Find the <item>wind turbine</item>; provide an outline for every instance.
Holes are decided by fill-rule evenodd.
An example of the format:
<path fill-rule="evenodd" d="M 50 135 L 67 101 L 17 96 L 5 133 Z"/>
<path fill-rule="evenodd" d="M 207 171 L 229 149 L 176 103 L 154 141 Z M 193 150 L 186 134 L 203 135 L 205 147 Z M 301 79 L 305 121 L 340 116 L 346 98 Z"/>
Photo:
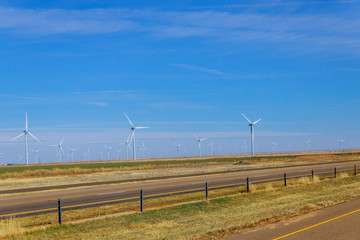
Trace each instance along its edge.
<path fill-rule="evenodd" d="M 129 143 L 130 144 L 132 140 L 133 144 L 133 159 L 135 162 L 136 158 L 136 153 L 135 136 L 135 130 L 140 129 L 144 129 L 149 127 L 135 127 L 129 118 L 124 111 L 124 114 L 128 120 L 131 126 L 132 134 L 131 132 L 131 137 Z"/>
<path fill-rule="evenodd" d="M 279 143 L 276 143 L 272 141 L 273 154 L 275 154 L 275 149 L 278 144 Z"/>
<path fill-rule="evenodd" d="M 201 154 L 201 142 L 208 139 L 209 138 L 203 138 L 201 139 L 194 134 L 194 136 L 197 140 L 198 141 L 199 155 L 200 159 L 202 157 Z"/>
<path fill-rule="evenodd" d="M 247 149 L 248 148 L 245 140 L 244 139 L 242 146 L 244 153 L 246 153 Z"/>
<path fill-rule="evenodd" d="M 120 159 L 120 156 L 121 150 L 118 150 L 117 148 L 116 153 L 117 159 Z"/>
<path fill-rule="evenodd" d="M 106 149 L 107 153 L 107 160 L 109 160 L 109 155 L 110 151 L 112 148 L 112 146 L 109 147 L 105 146 L 103 147 Z"/>
<path fill-rule="evenodd" d="M 309 138 L 307 142 L 304 143 L 308 145 L 308 152 L 310 152 L 310 140 Z"/>
<path fill-rule="evenodd" d="M 40 149 L 36 150 L 33 150 L 31 151 L 35 153 L 35 161 L 36 163 L 38 158 L 38 152 L 40 152 Z M 39 164 L 41 162 L 39 161 L 38 161 Z"/>
<path fill-rule="evenodd" d="M 212 140 L 211 144 L 207 145 L 210 147 L 210 152 L 212 157 L 214 154 L 214 144 Z"/>
<path fill-rule="evenodd" d="M 128 150 L 130 149 L 131 152 L 132 150 L 130 146 L 130 142 L 129 141 L 132 134 L 129 134 L 128 138 L 127 138 L 126 142 L 120 143 L 120 145 L 124 145 L 126 149 L 126 160 L 128 160 Z"/>
<path fill-rule="evenodd" d="M 27 166 L 29 162 L 28 159 L 28 151 L 27 136 L 28 134 L 40 143 L 41 143 L 35 136 L 28 131 L 28 123 L 27 112 L 26 114 L 26 118 L 25 129 L 22 134 L 19 135 L 12 139 L 10 140 L 12 141 L 24 135 L 25 137 L 25 156 L 26 164 Z"/>
<path fill-rule="evenodd" d="M 62 144 L 64 140 L 64 139 L 63 137 L 59 144 L 55 145 L 52 145 L 50 146 L 57 147 L 58 154 L 59 160 L 59 162 L 62 162 L 61 153 L 61 152 L 64 153 L 64 151 L 62 147 Z"/>
<path fill-rule="evenodd" d="M 144 160 L 145 158 L 144 154 L 146 150 L 146 149 L 144 145 L 144 141 L 142 144 L 142 148 L 141 146 L 140 151 L 142 151 L 142 156 Z"/>
<path fill-rule="evenodd" d="M 74 152 L 77 151 L 77 148 L 66 147 L 71 151 L 72 162 L 74 162 Z"/>
<path fill-rule="evenodd" d="M 175 144 L 177 151 L 177 158 L 179 158 L 179 150 L 182 145 L 180 144 Z"/>
<path fill-rule="evenodd" d="M 343 145 L 344 139 L 339 139 L 340 149 L 342 152 L 343 150 Z"/>
<path fill-rule="evenodd" d="M 254 122 L 251 122 L 242 112 L 242 114 L 246 119 L 249 123 L 249 125 L 251 129 L 251 145 L 252 153 L 253 157 L 255 155 L 254 146 L 254 125 L 259 122 L 262 118 L 259 119 Z"/>

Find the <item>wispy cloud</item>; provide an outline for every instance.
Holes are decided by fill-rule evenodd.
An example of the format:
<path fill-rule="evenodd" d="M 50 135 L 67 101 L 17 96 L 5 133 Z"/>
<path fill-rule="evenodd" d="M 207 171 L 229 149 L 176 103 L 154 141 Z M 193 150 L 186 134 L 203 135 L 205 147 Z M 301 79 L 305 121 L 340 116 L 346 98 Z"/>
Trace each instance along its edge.
<path fill-rule="evenodd" d="M 109 104 L 105 102 L 89 102 L 86 104 L 93 105 L 100 107 L 107 107 Z"/>
<path fill-rule="evenodd" d="M 360 51 L 360 17 L 345 11 L 336 14 L 326 13 L 319 13 L 299 12 L 295 14 L 293 10 L 273 13 L 261 11 L 235 11 L 231 8 L 226 9 L 181 11 L 165 11 L 150 9 L 133 10 L 109 8 L 103 9 L 70 10 L 66 9 L 25 9 L 0 7 L 0 31 L 6 34 L 11 33 L 22 35 L 38 36 L 60 34 L 68 34 L 87 35 L 129 32 L 147 34 L 161 38 L 178 38 L 199 37 L 212 41 L 230 41 L 238 44 L 255 41 L 266 42 L 291 43 L 296 45 L 296 50 L 301 46 L 305 49 L 309 49 L 325 51 Z M 185 64 L 175 64 L 176 66 L 198 71 L 208 72 L 213 74 L 224 75 L 221 71 Z M 339 3 L 353 3 L 353 1 L 339 1 Z M 312 4 L 321 4 L 318 0 Z M 287 2 L 280 1 L 281 5 Z"/>
<path fill-rule="evenodd" d="M 224 75 L 224 73 L 215 69 L 211 69 L 197 66 L 193 65 L 185 64 L 171 64 L 169 65 L 174 66 L 180 68 L 192 70 L 202 72 L 213 74 L 220 75 Z"/>

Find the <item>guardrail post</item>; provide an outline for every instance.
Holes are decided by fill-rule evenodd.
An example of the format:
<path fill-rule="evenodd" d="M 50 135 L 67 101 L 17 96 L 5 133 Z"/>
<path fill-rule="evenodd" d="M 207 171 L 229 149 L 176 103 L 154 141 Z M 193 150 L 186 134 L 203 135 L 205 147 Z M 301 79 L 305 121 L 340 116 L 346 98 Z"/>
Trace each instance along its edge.
<path fill-rule="evenodd" d="M 143 212 L 143 189 L 141 189 L 140 192 L 140 211 Z"/>
<path fill-rule="evenodd" d="M 311 172 L 312 180 L 314 180 L 314 171 L 312 170 Z"/>
<path fill-rule="evenodd" d="M 284 173 L 284 185 L 286 188 L 287 184 L 287 180 L 286 173 Z"/>
<path fill-rule="evenodd" d="M 58 202 L 58 222 L 60 226 L 62 223 L 62 211 L 61 200 L 59 197 Z"/>
<path fill-rule="evenodd" d="M 337 176 L 337 170 L 335 166 L 334 171 L 334 178 L 338 177 Z"/>
<path fill-rule="evenodd" d="M 206 197 L 206 201 L 208 201 L 208 183 L 206 180 L 205 187 Z"/>
<path fill-rule="evenodd" d="M 355 166 L 354 164 L 354 176 L 358 175 L 357 174 L 356 164 Z"/>
<path fill-rule="evenodd" d="M 250 191 L 249 186 L 249 177 L 247 177 L 246 188 L 248 193 Z"/>

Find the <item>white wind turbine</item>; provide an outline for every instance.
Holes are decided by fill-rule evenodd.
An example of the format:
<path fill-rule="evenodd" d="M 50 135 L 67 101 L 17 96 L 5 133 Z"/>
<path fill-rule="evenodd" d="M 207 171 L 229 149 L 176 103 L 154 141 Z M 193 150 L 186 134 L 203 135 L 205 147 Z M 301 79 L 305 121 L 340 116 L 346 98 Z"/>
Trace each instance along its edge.
<path fill-rule="evenodd" d="M 112 148 L 112 146 L 109 147 L 105 146 L 103 147 L 106 149 L 107 153 L 107 160 L 109 160 L 109 155 L 110 151 Z"/>
<path fill-rule="evenodd" d="M 121 143 L 118 145 L 124 145 L 126 150 L 126 160 L 128 160 L 128 150 L 130 149 L 131 152 L 132 150 L 130 144 L 130 138 L 132 134 L 129 134 L 128 138 L 127 138 L 126 142 Z"/>
<path fill-rule="evenodd" d="M 252 122 L 243 114 L 242 114 L 246 119 L 249 123 L 249 125 L 251 129 L 251 148 L 253 157 L 255 155 L 254 144 L 254 125 L 259 122 L 262 118 L 259 119 L 254 122 Z"/>
<path fill-rule="evenodd" d="M 41 161 L 37 161 L 38 159 L 38 154 L 40 151 L 40 149 L 36 150 L 32 150 L 33 153 L 34 151 L 35 157 L 35 162 L 41 163 L 39 162 Z"/>
<path fill-rule="evenodd" d="M 308 145 L 308 152 L 310 152 L 310 140 L 309 138 L 307 142 L 304 143 Z"/>
<path fill-rule="evenodd" d="M 116 153 L 117 159 L 120 159 L 120 156 L 121 150 L 118 150 L 117 148 Z"/>
<path fill-rule="evenodd" d="M 183 145 L 179 144 L 175 144 L 177 152 L 177 158 L 179 158 L 179 153 L 180 147 Z"/>
<path fill-rule="evenodd" d="M 211 156 L 215 155 L 214 154 L 214 144 L 212 140 L 211 144 L 208 145 L 208 146 L 210 149 Z"/>
<path fill-rule="evenodd" d="M 63 137 L 59 144 L 55 145 L 52 145 L 50 146 L 57 147 L 57 151 L 59 159 L 59 162 L 62 162 L 61 154 L 65 152 L 64 151 L 62 147 L 62 144 L 64 140 L 64 139 Z"/>
<path fill-rule="evenodd" d="M 72 162 L 74 162 L 74 152 L 77 151 L 77 148 L 66 147 L 71 151 Z"/>
<path fill-rule="evenodd" d="M 198 141 L 199 155 L 200 159 L 202 157 L 201 152 L 201 142 L 208 139 L 209 138 L 202 138 L 202 139 L 198 137 L 194 134 L 194 136 L 197 140 Z"/>
<path fill-rule="evenodd" d="M 29 162 L 28 159 L 28 151 L 27 136 L 28 134 L 40 143 L 41 143 L 35 136 L 28 131 L 28 123 L 27 112 L 26 114 L 26 118 L 25 129 L 22 134 L 19 135 L 12 139 L 10 140 L 12 141 L 24 135 L 25 137 L 25 156 L 26 164 L 27 166 Z"/>
<path fill-rule="evenodd" d="M 272 141 L 273 154 L 277 153 L 276 152 L 275 149 L 278 144 L 278 143 Z"/>
<path fill-rule="evenodd" d="M 142 158 L 145 159 L 145 154 L 144 156 L 146 149 L 144 145 L 144 141 L 142 144 L 142 148 L 141 146 L 140 151 L 142 151 Z"/>
<path fill-rule="evenodd" d="M 245 140 L 244 139 L 242 146 L 244 153 L 248 152 L 247 151 L 247 147 L 248 148 Z"/>
<path fill-rule="evenodd" d="M 136 153 L 135 136 L 135 130 L 140 129 L 144 129 L 149 127 L 135 127 L 129 118 L 124 111 L 124 114 L 128 120 L 131 126 L 132 134 L 131 132 L 131 137 L 129 143 L 129 145 L 132 141 L 133 143 L 133 159 L 135 162 L 136 158 Z"/>
<path fill-rule="evenodd" d="M 340 151 L 343 151 L 343 145 L 344 139 L 339 139 L 340 149 Z"/>

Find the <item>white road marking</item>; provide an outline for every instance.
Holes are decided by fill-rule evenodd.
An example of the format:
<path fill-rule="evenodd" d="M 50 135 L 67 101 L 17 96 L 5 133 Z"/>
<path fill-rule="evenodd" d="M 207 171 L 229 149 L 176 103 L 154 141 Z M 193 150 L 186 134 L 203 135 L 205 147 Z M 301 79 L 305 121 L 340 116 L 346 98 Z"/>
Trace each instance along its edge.
<path fill-rule="evenodd" d="M 96 194 L 99 195 L 105 195 L 112 194 L 123 193 L 127 191 L 119 191 L 121 192 L 116 192 L 106 193 Z"/>

